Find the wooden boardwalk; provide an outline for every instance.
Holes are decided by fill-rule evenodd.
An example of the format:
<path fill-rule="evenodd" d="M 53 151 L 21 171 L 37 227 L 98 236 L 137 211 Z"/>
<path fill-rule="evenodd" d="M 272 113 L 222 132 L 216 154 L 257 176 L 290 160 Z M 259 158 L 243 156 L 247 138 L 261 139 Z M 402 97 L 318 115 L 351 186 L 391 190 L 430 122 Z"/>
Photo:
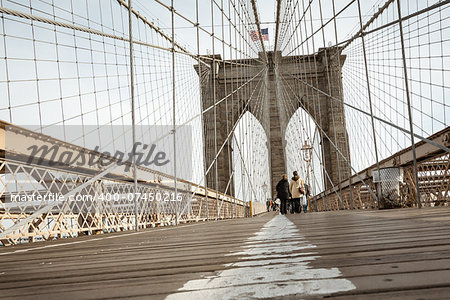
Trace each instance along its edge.
<path fill-rule="evenodd" d="M 448 299 L 450 295 L 450 208 L 405 209 L 384 211 L 343 211 L 281 216 L 271 213 L 249 219 L 227 220 L 153 229 L 137 232 L 127 232 L 23 245 L 0 249 L 0 299 L 110 299 L 114 298 L 171 299 L 220 299 L 273 298 L 286 299 L 334 297 L 338 299 Z"/>

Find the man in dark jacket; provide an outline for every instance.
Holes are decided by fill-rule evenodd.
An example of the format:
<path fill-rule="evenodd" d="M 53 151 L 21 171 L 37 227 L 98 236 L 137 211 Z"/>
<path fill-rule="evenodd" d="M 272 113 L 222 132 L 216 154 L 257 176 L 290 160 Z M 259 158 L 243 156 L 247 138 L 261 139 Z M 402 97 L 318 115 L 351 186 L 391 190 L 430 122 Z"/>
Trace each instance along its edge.
<path fill-rule="evenodd" d="M 278 183 L 276 187 L 277 194 L 277 198 L 279 198 L 281 202 L 280 209 L 281 214 L 286 214 L 287 212 L 287 203 L 290 197 L 289 187 L 289 183 L 286 174 L 283 174 L 282 178 Z"/>

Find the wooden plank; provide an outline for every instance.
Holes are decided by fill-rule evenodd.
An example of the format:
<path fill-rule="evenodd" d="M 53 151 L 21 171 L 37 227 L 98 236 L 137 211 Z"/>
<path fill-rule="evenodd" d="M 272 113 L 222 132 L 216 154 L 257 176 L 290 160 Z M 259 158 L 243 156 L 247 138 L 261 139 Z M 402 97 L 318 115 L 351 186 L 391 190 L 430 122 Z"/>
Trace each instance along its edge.
<path fill-rule="evenodd" d="M 338 212 L 306 214 L 300 218 L 296 216 L 289 216 L 307 238 L 317 246 L 321 259 L 311 263 L 316 267 L 338 267 L 342 274 L 356 286 L 356 290 L 346 292 L 338 294 L 336 298 L 349 299 L 399 299 L 413 295 L 419 299 L 440 299 L 444 296 L 440 292 L 450 290 L 450 234 L 449 230 L 450 220 L 449 215 L 450 209 L 448 208 L 407 209 L 384 211 L 360 212 Z"/>
<path fill-rule="evenodd" d="M 63 292 L 68 298 L 81 298 L 102 297 L 111 298 L 115 296 L 152 295 L 174 292 L 188 279 L 195 278 L 223 269 L 225 263 L 235 262 L 237 258 L 224 256 L 231 251 L 238 248 L 241 243 L 273 217 L 267 215 L 257 218 L 188 224 L 176 227 L 158 228 L 141 231 L 137 234 L 128 232 L 106 235 L 100 238 L 92 236 L 74 239 L 24 245 L 6 249 L 0 249 L 0 269 L 6 273 L 0 276 L 0 296 L 5 297 L 23 297 L 44 296 L 49 299 L 56 298 Z"/>
<path fill-rule="evenodd" d="M 312 279 L 306 276 L 308 272 L 316 270 L 314 276 L 338 270 L 341 275 L 336 279 L 351 282 L 355 288 L 344 292 L 317 294 L 319 298 L 326 296 L 348 299 L 400 299 L 413 295 L 418 298 L 437 299 L 450 289 L 450 207 L 437 208 L 372 211 L 343 211 L 289 215 L 286 220 L 292 224 L 294 233 L 298 228 L 301 238 L 300 245 L 311 245 L 312 249 L 293 246 L 285 253 L 278 250 L 299 240 L 298 236 L 278 243 L 276 234 L 271 239 L 249 243 L 249 239 L 270 229 L 266 223 L 275 220 L 276 214 L 272 213 L 253 218 L 218 221 L 144 230 L 140 232 L 123 232 L 100 236 L 91 236 L 0 248 L 0 294 L 2 298 L 23 299 L 42 297 L 48 299 L 60 299 L 62 295 L 68 299 L 124 298 L 163 299 L 169 295 L 177 295 L 178 290 L 186 284 L 199 282 L 206 277 L 217 278 L 229 271 L 237 271 L 237 279 L 245 269 L 244 275 L 253 280 L 273 276 L 272 282 L 244 282 L 228 287 L 219 287 L 211 290 L 228 292 L 241 289 L 250 290 L 281 286 L 286 283 L 295 289 L 281 298 L 294 299 L 305 296 L 301 292 L 312 292 L 306 287 L 312 283 L 320 283 L 320 278 Z M 304 258 L 309 265 L 289 280 L 277 282 L 277 269 L 290 266 L 279 262 L 291 258 Z M 243 249 L 257 250 L 266 247 L 273 253 L 254 256 L 242 253 Z M 249 266 L 232 267 L 240 262 Z M 268 269 L 260 265 L 267 262 Z M 260 270 L 272 270 L 265 274 Z M 295 263 L 301 270 L 302 264 Z"/>

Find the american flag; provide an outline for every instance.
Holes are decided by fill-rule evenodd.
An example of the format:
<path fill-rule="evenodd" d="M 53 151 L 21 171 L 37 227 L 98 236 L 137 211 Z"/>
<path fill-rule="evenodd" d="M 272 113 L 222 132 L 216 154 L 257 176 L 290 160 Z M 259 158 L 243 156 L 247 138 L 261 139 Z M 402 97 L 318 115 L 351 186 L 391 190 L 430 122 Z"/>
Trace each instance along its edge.
<path fill-rule="evenodd" d="M 263 28 L 265 29 L 261 29 L 262 34 L 262 38 L 264 41 L 268 41 L 269 40 L 268 33 L 268 28 Z"/>

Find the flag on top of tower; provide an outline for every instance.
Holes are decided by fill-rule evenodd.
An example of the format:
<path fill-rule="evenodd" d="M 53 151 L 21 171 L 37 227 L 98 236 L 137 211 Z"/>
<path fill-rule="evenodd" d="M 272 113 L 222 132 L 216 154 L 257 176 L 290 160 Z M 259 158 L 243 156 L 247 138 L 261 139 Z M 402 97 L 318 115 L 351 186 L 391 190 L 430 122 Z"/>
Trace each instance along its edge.
<path fill-rule="evenodd" d="M 268 28 L 263 28 L 265 29 L 261 29 L 262 37 L 262 38 L 264 41 L 268 41 L 269 40 L 268 33 Z"/>

